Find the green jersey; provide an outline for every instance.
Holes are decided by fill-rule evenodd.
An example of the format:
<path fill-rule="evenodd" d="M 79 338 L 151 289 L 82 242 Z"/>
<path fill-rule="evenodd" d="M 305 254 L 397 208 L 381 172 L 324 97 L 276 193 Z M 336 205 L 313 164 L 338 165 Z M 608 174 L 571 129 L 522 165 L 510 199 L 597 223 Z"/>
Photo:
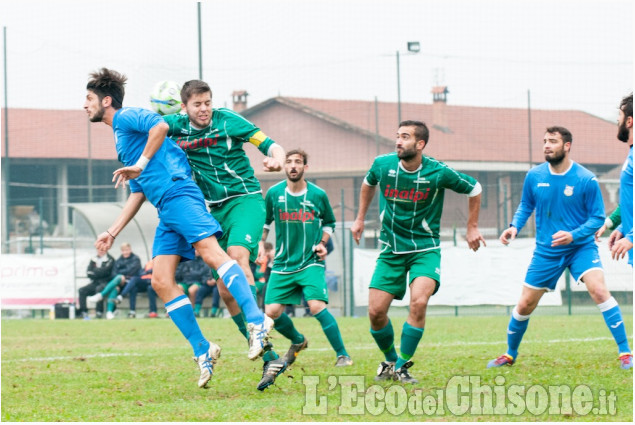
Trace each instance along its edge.
<path fill-rule="evenodd" d="M 325 191 L 314 184 L 307 182 L 307 188 L 299 193 L 292 193 L 288 190 L 286 180 L 273 186 L 268 190 L 265 198 L 266 210 L 265 229 L 269 230 L 271 223 L 275 221 L 276 239 L 276 251 L 272 271 L 278 273 L 293 273 L 315 265 L 324 266 L 324 262 L 320 260 L 314 250 L 319 243 L 324 232 L 333 233 L 336 220 Z"/>
<path fill-rule="evenodd" d="M 445 188 L 456 192 L 476 196 L 480 191 L 480 186 L 474 178 L 456 171 L 445 164 L 430 157 L 423 156 L 421 166 L 416 170 L 411 172 L 403 168 L 396 152 L 376 157 L 363 182 L 370 186 L 379 186 L 381 192 L 380 205 L 380 214 L 381 226 L 380 242 L 388 246 L 393 253 L 402 254 L 437 249 L 440 245 L 439 235 Z"/>
<path fill-rule="evenodd" d="M 197 129 L 192 126 L 188 116 L 184 114 L 174 114 L 163 117 L 169 126 L 168 136 L 174 140 L 185 152 L 193 173 L 193 177 L 203 193 L 206 200 L 212 204 L 223 202 L 227 199 L 248 194 L 261 193 L 261 187 L 248 158 L 243 148 L 243 144 L 248 142 L 253 144 L 266 156 L 274 141 L 263 134 L 260 129 L 237 113 L 225 108 L 213 109 L 210 125 L 202 129 Z"/>

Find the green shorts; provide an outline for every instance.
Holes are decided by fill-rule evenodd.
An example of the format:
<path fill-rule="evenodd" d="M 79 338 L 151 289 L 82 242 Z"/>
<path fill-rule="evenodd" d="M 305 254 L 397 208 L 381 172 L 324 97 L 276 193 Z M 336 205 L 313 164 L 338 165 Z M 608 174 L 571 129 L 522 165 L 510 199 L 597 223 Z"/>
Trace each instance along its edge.
<path fill-rule="evenodd" d="M 257 258 L 259 241 L 261 240 L 265 221 L 265 202 L 261 194 L 251 194 L 230 199 L 218 207 L 210 206 L 210 211 L 212 215 L 220 224 L 223 231 L 223 235 L 219 240 L 220 245 L 226 252 L 228 247 L 233 246 L 242 246 L 248 249 L 250 253 L 250 261 L 254 262 Z"/>
<path fill-rule="evenodd" d="M 301 303 L 301 296 L 303 292 L 306 300 L 319 300 L 328 303 L 328 293 L 325 275 L 325 268 L 321 266 L 310 266 L 302 270 L 294 273 L 283 274 L 272 272 L 267 283 L 265 298 L 265 304 L 285 304 L 296 305 Z"/>
<path fill-rule="evenodd" d="M 395 299 L 402 300 L 406 292 L 406 288 L 416 277 L 428 277 L 436 281 L 436 286 L 433 294 L 438 291 L 440 284 L 440 266 L 441 260 L 440 249 L 435 249 L 426 251 L 403 254 L 395 254 L 389 251 L 381 252 L 377 260 L 375 269 L 369 287 L 381 290 L 394 295 Z"/>
<path fill-rule="evenodd" d="M 195 285 L 199 287 L 200 289 L 201 283 L 196 282 L 194 283 L 177 283 L 178 286 L 183 290 L 184 294 L 186 294 L 187 296 L 189 288 Z"/>

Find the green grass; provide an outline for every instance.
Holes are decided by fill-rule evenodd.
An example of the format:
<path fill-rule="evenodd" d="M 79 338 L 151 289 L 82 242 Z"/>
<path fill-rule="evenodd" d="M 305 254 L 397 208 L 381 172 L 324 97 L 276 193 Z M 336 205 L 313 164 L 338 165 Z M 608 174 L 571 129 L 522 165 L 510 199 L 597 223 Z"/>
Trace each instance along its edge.
<path fill-rule="evenodd" d="M 191 349 L 170 320 L 137 320 L 93 321 L 2 320 L 2 421 L 9 421 L 424 421 L 631 421 L 633 417 L 633 374 L 619 368 L 614 344 L 601 316 L 597 314 L 581 316 L 534 316 L 522 345 L 518 363 L 510 368 L 486 370 L 486 362 L 504 351 L 508 317 L 429 317 L 424 335 L 413 360 L 412 374 L 421 381 L 418 385 L 400 387 L 395 382 L 373 387 L 376 368 L 383 357 L 369 334 L 368 318 L 338 318 L 348 351 L 356 363 L 350 368 L 334 368 L 335 357 L 315 318 L 294 318 L 297 328 L 310 338 L 309 349 L 301 353 L 296 363 L 267 390 L 262 393 L 255 388 L 261 376 L 263 362 L 246 360 L 247 344 L 237 332 L 232 321 L 225 319 L 201 319 L 202 332 L 224 348 L 209 389 L 197 389 L 198 370 L 191 358 Z M 446 407 L 443 413 L 429 416 L 408 408 L 393 415 L 388 409 L 364 409 L 364 397 L 372 401 L 372 391 L 377 390 L 415 399 L 413 395 L 431 396 L 444 389 L 453 376 L 470 376 L 499 392 L 515 385 L 550 387 L 554 385 L 589 386 L 595 398 L 613 392 L 617 399 L 615 415 L 587 414 L 550 414 L 548 410 L 536 416 L 526 410 L 519 415 L 477 413 L 456 416 Z M 326 414 L 302 414 L 307 400 L 303 376 L 318 376 L 317 397 L 326 396 Z M 342 398 L 342 388 L 360 380 L 366 384 L 359 394 L 361 413 L 339 408 L 341 404 L 357 405 Z M 280 354 L 286 352 L 289 342 L 275 332 L 274 343 Z M 402 317 L 395 317 L 393 322 L 397 335 L 401 334 Z M 628 334 L 632 336 L 632 317 L 625 317 Z M 451 403 L 455 396 L 447 392 L 446 403 Z"/>

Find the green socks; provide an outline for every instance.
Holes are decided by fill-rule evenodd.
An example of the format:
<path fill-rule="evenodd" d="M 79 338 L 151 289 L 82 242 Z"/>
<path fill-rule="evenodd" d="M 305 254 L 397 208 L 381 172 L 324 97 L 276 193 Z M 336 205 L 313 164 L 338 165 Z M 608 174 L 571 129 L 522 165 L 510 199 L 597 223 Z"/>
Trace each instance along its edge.
<path fill-rule="evenodd" d="M 389 320 L 387 325 L 383 328 L 379 330 L 370 329 L 370 333 L 375 340 L 379 348 L 384 354 L 387 362 L 396 362 L 398 358 L 394 345 L 394 332 L 391 321 Z"/>
<path fill-rule="evenodd" d="M 403 366 L 414 354 L 424 332 L 424 328 L 418 328 L 413 326 L 406 322 L 405 321 L 402 330 L 400 349 L 400 354 L 395 365 L 395 370 L 396 370 Z"/>
<path fill-rule="evenodd" d="M 322 329 L 328 340 L 338 356 L 344 355 L 349 356 L 344 346 L 340 331 L 336 321 L 332 314 L 325 308 L 317 314 L 314 317 L 320 322 Z"/>

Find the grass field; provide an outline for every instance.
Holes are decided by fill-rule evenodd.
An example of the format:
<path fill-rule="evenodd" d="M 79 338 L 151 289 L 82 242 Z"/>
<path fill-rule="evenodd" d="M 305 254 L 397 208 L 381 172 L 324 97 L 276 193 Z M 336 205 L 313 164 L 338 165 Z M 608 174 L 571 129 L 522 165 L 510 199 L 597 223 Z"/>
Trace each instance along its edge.
<path fill-rule="evenodd" d="M 633 417 L 633 374 L 619 368 L 615 345 L 599 313 L 593 315 L 533 317 L 521 348 L 517 365 L 487 371 L 486 362 L 504 352 L 507 317 L 430 317 L 410 371 L 421 382 L 415 386 L 401 386 L 396 383 L 375 384 L 373 377 L 382 356 L 370 336 L 368 318 L 338 318 L 344 340 L 355 364 L 348 368 L 333 368 L 335 358 L 316 320 L 311 318 L 295 319 L 297 328 L 310 338 L 309 349 L 301 353 L 296 363 L 267 390 L 262 393 L 255 388 L 261 376 L 262 361 L 250 362 L 246 356 L 247 343 L 238 334 L 232 321 L 225 319 L 200 319 L 204 334 L 222 346 L 223 351 L 208 390 L 197 389 L 198 368 L 191 359 L 191 349 L 170 320 L 145 319 L 104 321 L 60 320 L 2 320 L 2 421 L 424 421 L 631 421 Z M 492 391 L 495 401 L 505 396 L 502 406 L 510 407 L 507 413 L 480 411 L 472 398 L 487 401 L 487 397 L 474 390 L 476 384 L 481 386 L 480 392 Z M 567 410 L 567 397 L 563 395 L 562 412 L 544 397 L 552 392 L 551 385 L 572 394 L 574 408 Z M 274 331 L 274 343 L 280 355 L 285 353 L 289 342 Z M 399 337 L 404 319 L 395 317 L 392 322 Z M 632 336 L 632 317 L 624 317 L 628 333 Z M 522 393 L 527 400 L 521 403 L 513 395 Z M 583 397 L 593 398 L 592 404 L 584 403 Z"/>

